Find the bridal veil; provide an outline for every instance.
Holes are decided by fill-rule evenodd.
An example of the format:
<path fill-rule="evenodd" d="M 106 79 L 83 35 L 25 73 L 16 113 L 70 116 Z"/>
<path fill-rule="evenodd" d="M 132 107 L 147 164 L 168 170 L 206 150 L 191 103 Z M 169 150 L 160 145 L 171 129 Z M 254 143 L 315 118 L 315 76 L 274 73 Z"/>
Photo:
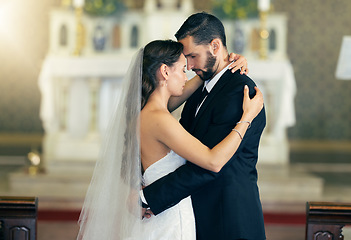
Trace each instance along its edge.
<path fill-rule="evenodd" d="M 79 220 L 80 228 L 77 239 L 82 240 L 126 240 L 133 239 L 132 234 L 139 232 L 141 221 L 141 209 L 139 203 L 139 192 L 142 180 L 141 171 L 139 140 L 139 116 L 141 104 L 141 87 L 143 55 L 143 47 L 136 54 L 133 58 L 124 80 L 122 88 L 121 95 L 112 115 L 106 135 L 103 139 L 99 157 L 97 161 L 91 182 L 89 186 Z"/>

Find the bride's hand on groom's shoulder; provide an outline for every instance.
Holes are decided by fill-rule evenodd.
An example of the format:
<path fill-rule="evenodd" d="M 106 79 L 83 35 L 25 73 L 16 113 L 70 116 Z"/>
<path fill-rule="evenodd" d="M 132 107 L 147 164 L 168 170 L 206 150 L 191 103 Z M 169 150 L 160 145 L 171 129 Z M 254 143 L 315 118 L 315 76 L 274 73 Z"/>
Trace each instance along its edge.
<path fill-rule="evenodd" d="M 249 71 L 248 66 L 247 59 L 243 56 L 239 54 L 231 53 L 229 56 L 229 61 L 232 62 L 229 66 L 229 69 L 231 69 L 232 73 L 240 69 L 240 74 L 244 74 L 247 75 Z"/>

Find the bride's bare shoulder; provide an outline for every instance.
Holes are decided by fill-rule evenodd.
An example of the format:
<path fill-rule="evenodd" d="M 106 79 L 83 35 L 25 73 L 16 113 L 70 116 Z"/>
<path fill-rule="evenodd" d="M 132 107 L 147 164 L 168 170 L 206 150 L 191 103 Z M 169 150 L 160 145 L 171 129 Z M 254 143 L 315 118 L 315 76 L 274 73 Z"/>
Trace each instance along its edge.
<path fill-rule="evenodd" d="M 140 114 L 140 122 L 142 127 L 148 127 L 150 130 L 156 128 L 163 128 L 163 126 L 166 126 L 170 124 L 172 125 L 175 119 L 176 123 L 177 122 L 176 120 L 168 110 L 149 107 L 144 107 Z"/>

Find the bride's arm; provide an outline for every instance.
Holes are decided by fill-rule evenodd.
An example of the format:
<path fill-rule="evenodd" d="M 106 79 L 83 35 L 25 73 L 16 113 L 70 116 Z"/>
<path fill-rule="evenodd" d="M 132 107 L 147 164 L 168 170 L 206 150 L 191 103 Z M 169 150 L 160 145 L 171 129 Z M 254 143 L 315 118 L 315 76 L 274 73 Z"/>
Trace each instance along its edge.
<path fill-rule="evenodd" d="M 256 96 L 252 99 L 249 98 L 248 88 L 246 85 L 244 92 L 243 114 L 240 120 L 231 133 L 219 143 L 211 149 L 206 146 L 190 134 L 180 125 L 178 121 L 168 114 L 162 114 L 157 117 L 158 121 L 153 121 L 154 125 L 149 129 L 158 128 L 153 131 L 159 141 L 163 143 L 179 155 L 191 162 L 205 169 L 218 173 L 234 154 L 238 148 L 245 133 L 252 121 L 262 109 L 263 105 L 263 98 L 262 94 L 258 88 L 256 88 Z"/>
<path fill-rule="evenodd" d="M 173 96 L 170 99 L 168 103 L 168 110 L 171 112 L 175 110 L 185 102 L 202 84 L 203 82 L 198 75 L 196 75 L 186 83 L 183 94 L 182 95 L 177 97 Z M 229 57 L 229 61 L 233 61 L 232 62 L 229 67 L 233 73 L 238 70 L 240 69 L 240 73 L 243 74 L 248 74 L 247 61 L 245 57 L 238 54 L 232 53 L 231 53 Z"/>

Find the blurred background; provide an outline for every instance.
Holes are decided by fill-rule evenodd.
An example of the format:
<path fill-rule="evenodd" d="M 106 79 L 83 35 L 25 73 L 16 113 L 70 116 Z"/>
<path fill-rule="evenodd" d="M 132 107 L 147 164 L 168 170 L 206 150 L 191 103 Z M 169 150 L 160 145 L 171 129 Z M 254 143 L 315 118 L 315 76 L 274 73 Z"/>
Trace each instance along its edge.
<path fill-rule="evenodd" d="M 307 201 L 351 202 L 351 93 L 350 59 L 342 64 L 343 56 L 351 56 L 341 52 L 341 47 L 351 33 L 351 2 L 347 0 L 293 0 L 216 0 L 30 0 L 0 0 L 0 196 L 37 196 L 39 200 L 39 214 L 38 239 L 74 239 L 78 229 L 76 222 L 99 150 L 101 139 L 108 123 L 108 118 L 130 60 L 139 47 L 154 39 L 174 39 L 174 34 L 188 16 L 195 12 L 206 11 L 214 14 L 222 20 L 226 29 L 228 51 L 242 54 L 248 59 L 249 75 L 264 92 L 268 123 L 262 138 L 259 156 L 259 184 L 267 231 L 267 239 L 304 239 L 305 229 L 305 205 Z"/>

